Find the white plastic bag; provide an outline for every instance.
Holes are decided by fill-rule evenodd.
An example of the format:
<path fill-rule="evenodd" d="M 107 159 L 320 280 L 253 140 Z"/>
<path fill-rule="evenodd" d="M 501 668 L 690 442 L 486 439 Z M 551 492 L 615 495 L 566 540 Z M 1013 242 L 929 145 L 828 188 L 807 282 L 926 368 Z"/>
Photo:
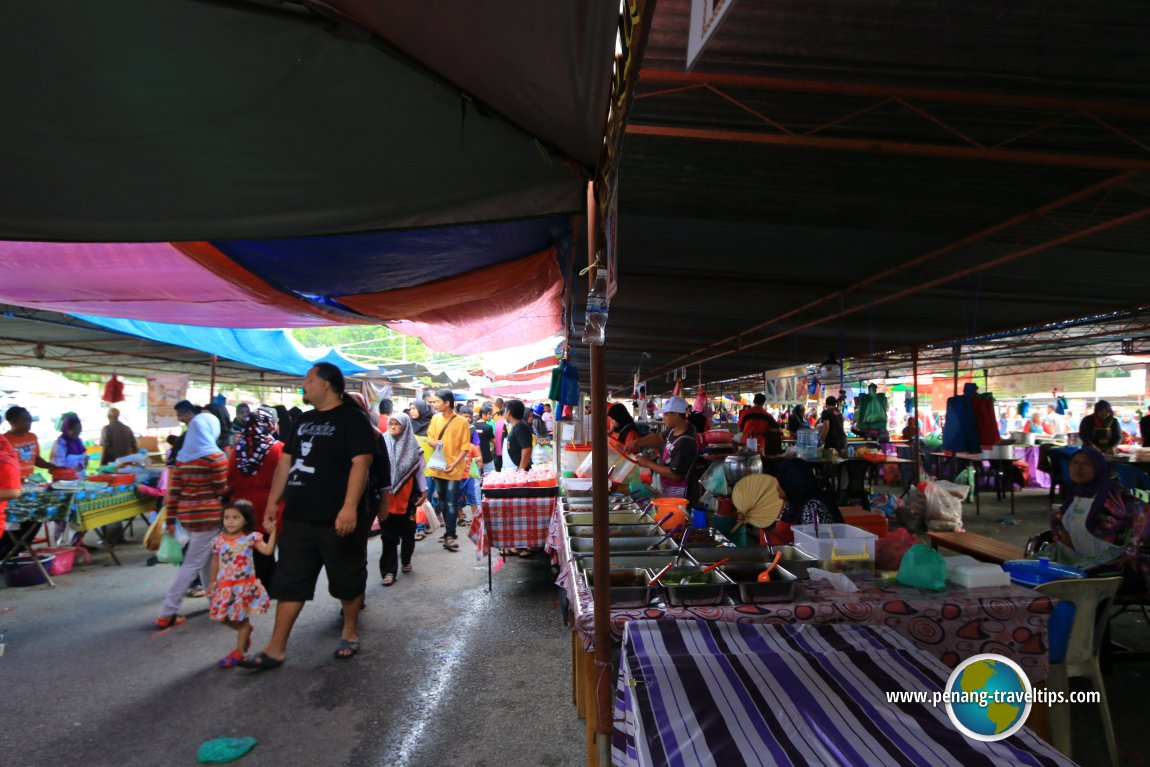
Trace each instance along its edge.
<path fill-rule="evenodd" d="M 730 494 L 723 463 L 722 461 L 715 461 L 703 474 L 701 480 L 702 488 L 715 496 L 726 496 Z"/>
<path fill-rule="evenodd" d="M 807 571 L 809 579 L 813 581 L 822 580 L 828 581 L 835 590 L 843 592 L 858 592 L 858 587 L 849 577 L 842 573 L 838 573 L 827 571 L 817 568 L 809 568 Z"/>
<path fill-rule="evenodd" d="M 432 533 L 436 531 L 439 526 L 437 514 L 431 502 L 425 501 L 422 506 L 422 508 L 426 516 L 426 522 L 425 526 L 428 533 Z"/>
<path fill-rule="evenodd" d="M 940 482 L 928 482 L 925 487 L 926 509 L 925 517 L 927 529 L 932 532 L 953 531 L 962 530 L 962 501 L 966 488 L 950 483 L 945 483 L 951 487 L 946 487 Z M 963 491 L 961 496 L 950 488 L 955 488 L 959 491 Z"/>

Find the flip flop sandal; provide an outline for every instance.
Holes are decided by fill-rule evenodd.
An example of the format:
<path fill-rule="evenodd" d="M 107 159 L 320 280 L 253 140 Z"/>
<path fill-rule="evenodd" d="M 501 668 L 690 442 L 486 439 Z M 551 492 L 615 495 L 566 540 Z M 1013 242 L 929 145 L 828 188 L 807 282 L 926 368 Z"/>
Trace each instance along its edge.
<path fill-rule="evenodd" d="M 257 672 L 276 669 L 284 664 L 284 660 L 275 659 L 260 651 L 256 656 L 246 656 L 238 661 L 236 665 L 242 668 L 250 669 Z"/>
<path fill-rule="evenodd" d="M 443 547 L 447 550 L 453 552 L 459 552 L 459 546 L 455 538 L 451 538 L 444 541 Z"/>
<path fill-rule="evenodd" d="M 388 573 L 383 577 L 382 581 L 382 585 L 386 587 L 394 584 L 396 580 L 396 576 L 392 573 Z"/>
<path fill-rule="evenodd" d="M 417 532 L 414 536 L 414 540 L 418 541 L 423 540 L 426 536 L 426 534 L 421 532 Z"/>
<path fill-rule="evenodd" d="M 338 648 L 333 654 L 336 659 L 342 660 L 346 660 L 351 658 L 358 654 L 360 647 L 360 643 L 347 640 L 341 638 Z"/>
<path fill-rule="evenodd" d="M 231 668 L 237 666 L 244 658 L 243 654 L 234 650 L 216 663 L 217 667 L 222 668 Z"/>
<path fill-rule="evenodd" d="M 186 617 L 176 614 L 178 615 L 167 616 L 163 616 L 155 621 L 154 626 L 157 630 L 164 630 L 181 625 L 187 621 Z"/>
<path fill-rule="evenodd" d="M 402 572 L 406 574 L 412 573 L 414 567 L 410 564 L 402 565 Z"/>

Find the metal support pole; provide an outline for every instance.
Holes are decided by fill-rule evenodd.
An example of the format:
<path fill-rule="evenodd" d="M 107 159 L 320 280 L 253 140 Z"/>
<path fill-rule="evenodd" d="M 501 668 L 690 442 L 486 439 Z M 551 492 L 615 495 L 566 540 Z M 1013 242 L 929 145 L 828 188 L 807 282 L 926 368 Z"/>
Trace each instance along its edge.
<path fill-rule="evenodd" d="M 959 363 L 960 355 L 960 346 L 956 344 L 953 348 L 953 395 L 958 396 Z"/>
<path fill-rule="evenodd" d="M 914 401 L 915 438 L 913 443 L 914 481 L 915 486 L 921 481 L 920 468 L 921 457 L 920 452 L 921 436 L 919 432 L 920 427 L 919 410 L 918 365 L 918 347 L 914 346 L 912 350 L 912 369 Z"/>
<path fill-rule="evenodd" d="M 217 355 L 211 354 L 210 390 L 209 400 L 213 399 L 215 395 L 215 391 L 217 367 Z"/>

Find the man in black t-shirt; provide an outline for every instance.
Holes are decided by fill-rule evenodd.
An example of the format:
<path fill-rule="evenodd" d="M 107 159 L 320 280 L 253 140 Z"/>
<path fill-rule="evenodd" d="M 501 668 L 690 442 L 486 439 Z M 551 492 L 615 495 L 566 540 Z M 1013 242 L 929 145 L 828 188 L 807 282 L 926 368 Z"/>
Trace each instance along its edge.
<path fill-rule="evenodd" d="M 479 445 L 481 453 L 483 474 L 485 475 L 495 470 L 494 459 L 494 429 L 488 422 L 492 415 L 492 405 L 484 404 L 479 414 L 475 419 L 474 427 L 479 439 Z"/>
<path fill-rule="evenodd" d="M 531 468 L 531 457 L 533 445 L 531 429 L 523 421 L 526 409 L 524 403 L 518 400 L 512 400 L 506 404 L 505 419 L 509 427 L 504 438 L 504 470 L 512 470 L 517 467 L 525 472 Z"/>
<path fill-rule="evenodd" d="M 834 396 L 826 398 L 825 407 L 820 416 L 820 439 L 824 447 L 832 449 L 842 453 L 846 450 L 847 440 L 844 425 L 843 417 L 837 406 L 839 404 Z"/>
<path fill-rule="evenodd" d="M 321 568 L 327 571 L 330 594 L 341 601 L 343 609 L 343 634 L 335 658 L 351 659 L 359 650 L 358 621 L 367 582 L 367 536 L 372 518 L 365 497 L 371 464 L 378 452 L 377 435 L 364 411 L 345 395 L 343 375 L 336 366 L 321 362 L 310 369 L 304 380 L 304 398 L 315 409 L 299 416 L 276 470 L 265 515 L 274 520 L 280 500 L 285 502 L 284 523 L 280 533 L 278 566 L 271 595 L 278 600 L 272 637 L 263 651 L 241 661 L 239 665 L 264 671 L 282 665 L 291 631 L 304 603 L 312 599 Z"/>

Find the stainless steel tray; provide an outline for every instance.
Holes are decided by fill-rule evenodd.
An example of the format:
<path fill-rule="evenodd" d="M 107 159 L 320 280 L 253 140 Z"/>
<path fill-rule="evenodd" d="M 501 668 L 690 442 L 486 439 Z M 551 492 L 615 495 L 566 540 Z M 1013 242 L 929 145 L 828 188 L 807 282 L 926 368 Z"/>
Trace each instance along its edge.
<path fill-rule="evenodd" d="M 608 515 L 608 524 L 614 525 L 639 524 L 654 524 L 654 520 L 649 515 L 640 513 L 636 511 L 625 511 L 623 512 L 613 512 Z M 589 512 L 582 512 L 576 513 L 568 512 L 563 515 L 565 523 L 569 526 L 586 526 L 593 525 L 593 514 Z"/>
<path fill-rule="evenodd" d="M 695 560 L 703 564 L 714 562 L 727 557 L 733 562 L 771 562 L 775 552 L 783 552 L 779 565 L 784 565 L 792 574 L 801 579 L 806 577 L 806 569 L 818 566 L 818 560 L 793 546 L 721 548 L 689 545 L 685 548 Z"/>
<path fill-rule="evenodd" d="M 613 568 L 608 571 L 610 602 L 611 607 L 618 608 L 628 608 L 645 607 L 651 602 L 653 588 L 648 583 L 651 575 L 645 567 Z M 594 580 L 592 571 L 587 571 L 584 575 L 589 586 L 594 590 Z"/>
<path fill-rule="evenodd" d="M 673 550 L 655 550 L 657 551 L 624 553 L 609 556 L 609 569 L 638 567 L 647 569 L 654 573 L 675 559 L 677 552 Z M 574 558 L 575 567 L 582 572 L 592 572 L 594 567 L 594 556 L 590 554 L 577 554 Z M 690 565 L 697 564 L 689 557 L 685 555 L 679 562 L 683 565 Z"/>
<path fill-rule="evenodd" d="M 623 537 L 659 537 L 664 533 L 658 526 L 648 523 L 646 524 L 611 524 L 607 526 L 607 533 L 610 538 Z M 590 525 L 580 525 L 568 527 L 569 536 L 593 538 L 595 528 Z"/>
<path fill-rule="evenodd" d="M 718 568 L 737 585 L 739 598 L 743 603 L 793 602 L 796 588 L 796 576 L 779 565 L 771 570 L 771 581 L 758 583 L 758 575 L 769 567 L 770 562 L 732 562 Z"/>
<path fill-rule="evenodd" d="M 668 571 L 659 582 L 663 585 L 669 604 L 673 606 L 712 606 L 722 603 L 731 584 L 731 580 L 718 569 L 706 574 L 708 583 L 680 585 L 680 580 L 686 576 L 698 575 L 705 568 L 696 565 L 675 567 Z"/>
<path fill-rule="evenodd" d="M 659 536 L 648 536 L 644 537 L 615 537 L 609 539 L 609 548 L 612 553 L 621 552 L 641 552 L 647 550 L 651 546 L 657 544 L 656 550 L 669 550 L 677 548 L 670 539 L 664 539 Z M 593 538 L 587 537 L 570 537 L 571 549 L 573 553 L 594 553 Z"/>

